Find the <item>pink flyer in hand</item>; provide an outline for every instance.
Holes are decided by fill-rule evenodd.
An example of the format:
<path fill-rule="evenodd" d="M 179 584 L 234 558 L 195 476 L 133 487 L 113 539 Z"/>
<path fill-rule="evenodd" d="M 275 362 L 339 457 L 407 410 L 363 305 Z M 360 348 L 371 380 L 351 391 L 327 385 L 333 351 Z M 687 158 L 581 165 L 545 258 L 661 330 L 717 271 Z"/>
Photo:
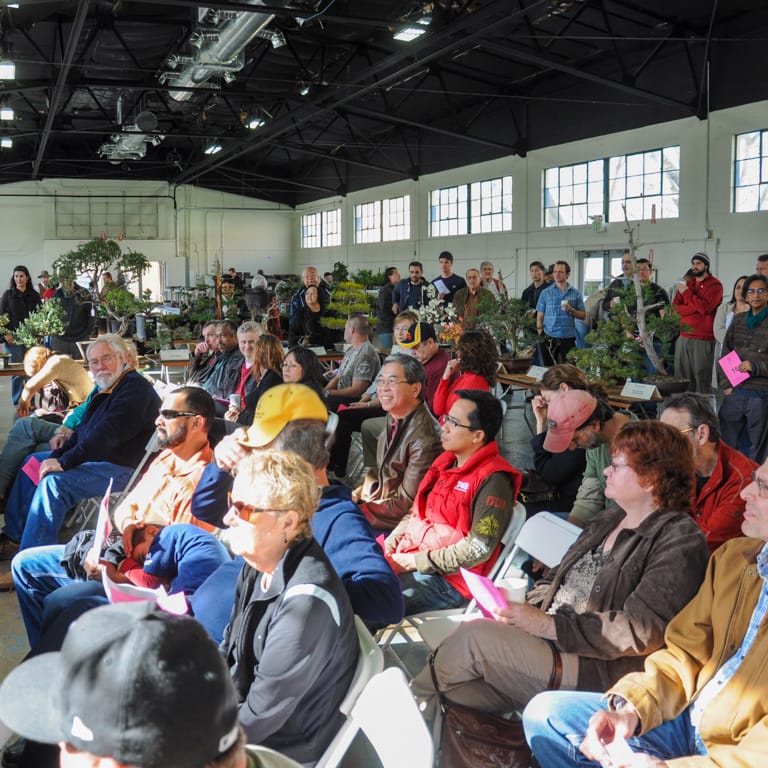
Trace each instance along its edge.
<path fill-rule="evenodd" d="M 733 350 L 718 361 L 724 373 L 732 386 L 736 386 L 750 377 L 749 372 L 737 370 L 742 361 L 737 352 Z"/>
<path fill-rule="evenodd" d="M 41 462 L 36 457 L 32 456 L 22 465 L 22 470 L 37 487 L 40 482 L 40 470 Z"/>
<path fill-rule="evenodd" d="M 493 608 L 509 608 L 508 604 L 504 596 L 491 580 L 484 576 L 475 573 L 464 568 L 459 569 L 471 593 L 475 599 L 483 615 L 489 618 L 495 619 L 497 617 L 493 613 Z"/>

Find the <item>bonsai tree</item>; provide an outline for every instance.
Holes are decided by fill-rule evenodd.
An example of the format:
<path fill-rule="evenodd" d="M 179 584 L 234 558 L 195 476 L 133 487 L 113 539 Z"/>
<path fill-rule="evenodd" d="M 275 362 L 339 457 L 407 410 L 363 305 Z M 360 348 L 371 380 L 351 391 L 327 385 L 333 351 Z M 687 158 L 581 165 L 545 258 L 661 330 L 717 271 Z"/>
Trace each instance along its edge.
<path fill-rule="evenodd" d="M 53 298 L 46 301 L 36 309 L 31 312 L 18 326 L 14 332 L 14 341 L 18 344 L 29 347 L 42 345 L 44 337 L 51 335 L 60 335 L 64 333 L 66 328 L 64 311 L 58 299 Z"/>
<path fill-rule="evenodd" d="M 148 259 L 141 253 L 130 250 L 123 252 L 119 243 L 113 239 L 105 238 L 95 238 L 79 245 L 75 249 L 60 256 L 52 265 L 57 279 L 75 279 L 82 276 L 87 277 L 96 289 L 105 272 L 113 271 L 122 276 L 122 281 L 117 282 L 100 296 L 97 302 L 97 308 L 105 315 L 120 323 L 119 334 L 125 334 L 130 316 L 146 309 L 145 304 L 137 299 L 125 286 L 141 277 L 151 267 Z"/>
<path fill-rule="evenodd" d="M 325 328 L 334 329 L 343 329 L 349 317 L 356 314 L 369 315 L 369 306 L 368 297 L 363 286 L 351 281 L 343 281 L 336 285 L 327 308 L 328 314 L 321 318 L 321 323 Z"/>
<path fill-rule="evenodd" d="M 484 296 L 478 304 L 478 313 L 474 320 L 475 327 L 487 330 L 498 341 L 503 355 L 507 353 L 516 358 L 531 354 L 537 337 L 535 317 L 528 303 L 519 298 L 500 295 L 494 297 Z"/>

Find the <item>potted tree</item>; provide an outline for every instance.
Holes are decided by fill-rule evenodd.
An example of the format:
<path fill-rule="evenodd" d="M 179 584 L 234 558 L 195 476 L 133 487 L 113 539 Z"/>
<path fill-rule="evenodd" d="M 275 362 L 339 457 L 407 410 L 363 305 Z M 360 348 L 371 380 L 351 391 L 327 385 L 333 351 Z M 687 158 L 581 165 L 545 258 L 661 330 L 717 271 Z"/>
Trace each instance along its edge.
<path fill-rule="evenodd" d="M 509 373 L 518 373 L 527 371 L 531 365 L 537 336 L 535 314 L 526 301 L 519 298 L 501 295 L 493 297 L 484 297 L 479 302 L 477 315 L 474 321 L 475 327 L 487 330 L 499 343 L 502 363 Z"/>

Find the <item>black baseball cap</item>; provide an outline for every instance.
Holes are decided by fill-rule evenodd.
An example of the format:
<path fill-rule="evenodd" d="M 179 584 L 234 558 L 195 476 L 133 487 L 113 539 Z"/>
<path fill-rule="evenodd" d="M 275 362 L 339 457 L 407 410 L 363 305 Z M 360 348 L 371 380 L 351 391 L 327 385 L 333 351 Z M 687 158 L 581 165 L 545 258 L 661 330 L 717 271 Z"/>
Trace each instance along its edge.
<path fill-rule="evenodd" d="M 11 729 L 29 739 L 44 743 L 65 742 L 78 750 L 143 768 L 187 768 L 191 765 L 203 765 L 230 749 L 239 738 L 238 701 L 223 657 L 201 625 L 190 618 L 161 611 L 154 603 L 146 601 L 97 607 L 83 615 L 69 627 L 61 651 L 34 656 L 17 666 L 0 685 L 0 719 Z"/>

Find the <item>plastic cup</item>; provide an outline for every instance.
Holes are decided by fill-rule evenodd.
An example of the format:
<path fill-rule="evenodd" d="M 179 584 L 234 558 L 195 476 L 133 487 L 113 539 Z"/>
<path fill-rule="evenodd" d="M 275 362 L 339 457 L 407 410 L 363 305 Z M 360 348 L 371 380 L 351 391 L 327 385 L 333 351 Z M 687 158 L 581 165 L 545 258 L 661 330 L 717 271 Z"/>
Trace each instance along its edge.
<path fill-rule="evenodd" d="M 561 301 L 561 307 L 562 309 L 566 309 L 569 305 L 569 301 L 565 300 Z"/>
<path fill-rule="evenodd" d="M 234 408 L 240 410 L 241 408 L 241 394 L 230 394 L 229 399 L 229 405 Z"/>
<path fill-rule="evenodd" d="M 508 603 L 519 603 L 521 604 L 525 602 L 525 596 L 528 589 L 528 579 L 524 577 L 523 578 L 516 577 L 512 578 L 505 578 L 499 582 L 498 587 L 504 596 Z"/>

